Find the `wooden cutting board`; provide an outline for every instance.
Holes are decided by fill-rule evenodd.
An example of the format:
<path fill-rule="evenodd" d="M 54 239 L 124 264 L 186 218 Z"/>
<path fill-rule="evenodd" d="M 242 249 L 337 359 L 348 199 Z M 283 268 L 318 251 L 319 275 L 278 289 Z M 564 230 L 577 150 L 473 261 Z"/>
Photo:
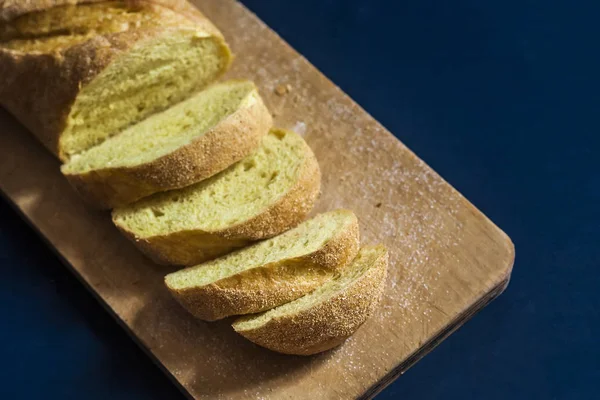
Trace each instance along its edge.
<path fill-rule="evenodd" d="M 315 212 L 347 207 L 358 214 L 364 243 L 384 243 L 391 250 L 390 271 L 384 298 L 378 311 L 353 337 L 336 350 L 307 358 L 279 355 L 255 346 L 235 334 L 227 321 L 208 323 L 193 320 L 170 298 L 161 281 L 168 270 L 145 259 L 110 223 L 109 214 L 87 210 L 59 173 L 59 163 L 36 142 L 29 133 L 4 111 L 0 109 L 0 190 L 134 338 L 191 398 L 216 398 L 239 399 L 272 398 L 316 399 L 372 397 L 494 298 L 507 286 L 514 258 L 514 248 L 509 238 L 496 226 L 385 129 L 240 4 L 232 0 L 202 0 L 195 3 L 221 28 L 237 56 L 230 76 L 255 79 L 279 126 L 294 129 L 303 135 L 314 150 L 323 170 L 323 193 Z"/>

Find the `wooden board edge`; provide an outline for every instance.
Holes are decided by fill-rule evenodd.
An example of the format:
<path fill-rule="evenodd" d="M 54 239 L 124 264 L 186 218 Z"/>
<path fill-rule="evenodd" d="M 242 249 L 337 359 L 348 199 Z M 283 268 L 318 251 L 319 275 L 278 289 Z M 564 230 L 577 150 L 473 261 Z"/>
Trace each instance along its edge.
<path fill-rule="evenodd" d="M 510 272 L 504 281 L 501 282 L 461 314 L 449 325 L 440 331 L 427 342 L 422 345 L 416 352 L 409 356 L 406 360 L 391 371 L 377 383 L 369 388 L 363 395 L 358 397 L 359 400 L 367 400 L 372 399 L 378 394 L 402 375 L 424 357 L 431 352 L 447 338 L 481 311 L 488 305 L 502 294 L 507 287 L 510 281 Z M 513 269 L 511 264 L 510 269 Z"/>
<path fill-rule="evenodd" d="M 189 393 L 177 379 L 160 361 L 127 324 L 119 316 L 112 308 L 92 287 L 85 279 L 52 244 L 29 218 L 11 198 L 0 188 L 0 196 L 32 230 L 59 260 L 75 277 L 93 297 L 108 313 L 126 333 L 133 341 L 168 378 L 179 390 L 185 397 L 191 400 L 195 400 L 193 396 Z"/>

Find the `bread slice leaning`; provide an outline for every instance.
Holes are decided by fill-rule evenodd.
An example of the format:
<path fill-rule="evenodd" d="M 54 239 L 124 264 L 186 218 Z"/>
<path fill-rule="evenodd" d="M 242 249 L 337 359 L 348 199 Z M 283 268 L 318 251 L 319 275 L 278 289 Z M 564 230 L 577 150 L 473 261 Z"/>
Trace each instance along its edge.
<path fill-rule="evenodd" d="M 170 292 L 181 305 L 196 317 L 208 321 L 217 320 L 228 316 L 260 312 L 303 296 L 339 274 L 358 252 L 359 242 L 359 232 L 357 218 L 351 211 L 339 210 L 318 215 L 286 233 L 210 262 L 173 273 L 166 276 L 165 283 Z"/>
<path fill-rule="evenodd" d="M 320 170 L 314 155 L 302 137 L 292 132 L 274 129 L 263 138 L 261 146 L 250 156 L 210 179 L 182 189 L 157 194 L 126 207 L 116 208 L 113 212 L 113 220 L 116 226 L 144 252 L 158 263 L 174 265 L 195 265 L 249 244 L 254 241 L 274 236 L 295 226 L 303 221 L 313 206 L 320 191 Z"/>
<path fill-rule="evenodd" d="M 205 179 L 223 170 L 251 153 L 260 145 L 262 138 L 269 132 L 272 122 L 269 112 L 262 101 L 254 84 L 248 81 L 231 81 L 216 84 L 167 110 L 152 116 L 85 152 L 75 156 L 60 169 L 87 202 L 99 208 L 111 208 L 125 205 L 157 192 L 184 187 Z"/>
<path fill-rule="evenodd" d="M 243 317 L 234 322 L 233 327 L 235 331 L 251 341 L 261 346 L 281 353 L 299 355 L 310 355 L 324 351 L 339 345 L 356 331 L 376 309 L 382 294 L 387 274 L 388 258 L 387 250 L 382 246 L 365 246 L 360 251 L 356 259 L 335 278 L 304 297 L 257 315 Z"/>
<path fill-rule="evenodd" d="M 105 1 L 75 0 L 0 0 L 0 103 L 22 122 L 51 151 L 64 161 L 116 134 L 128 126 L 183 100 L 221 76 L 230 66 L 232 55 L 221 34 L 200 12 L 184 0 Z"/>

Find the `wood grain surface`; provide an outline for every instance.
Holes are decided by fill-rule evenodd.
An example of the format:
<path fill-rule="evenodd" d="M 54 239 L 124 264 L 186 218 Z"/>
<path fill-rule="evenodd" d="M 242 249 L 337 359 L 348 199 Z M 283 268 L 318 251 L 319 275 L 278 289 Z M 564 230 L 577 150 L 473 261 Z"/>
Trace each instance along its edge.
<path fill-rule="evenodd" d="M 237 336 L 230 327 L 231 319 L 211 324 L 194 320 L 170 297 L 163 285 L 163 276 L 170 271 L 147 260 L 112 226 L 108 214 L 87 209 L 59 173 L 59 164 L 30 134 L 4 111 L 0 111 L 0 189 L 65 262 L 152 357 L 191 398 L 253 399 L 258 398 L 330 399 L 370 397 L 374 395 L 500 293 L 508 283 L 515 253 L 510 239 L 470 203 L 245 8 L 233 0 L 203 0 L 195 3 L 222 29 L 237 57 L 229 77 L 245 77 L 256 81 L 279 126 L 298 130 L 314 149 L 323 171 L 323 192 L 315 212 L 342 207 L 353 209 L 360 219 L 363 243 L 384 243 L 390 250 L 390 271 L 383 302 L 375 315 L 347 342 L 335 350 L 307 358 L 280 355 L 258 347 Z"/>

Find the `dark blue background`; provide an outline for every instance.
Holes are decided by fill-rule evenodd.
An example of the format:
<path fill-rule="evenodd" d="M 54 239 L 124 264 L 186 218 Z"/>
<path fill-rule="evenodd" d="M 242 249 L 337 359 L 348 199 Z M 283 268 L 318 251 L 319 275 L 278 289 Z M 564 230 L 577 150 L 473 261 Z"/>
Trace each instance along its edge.
<path fill-rule="evenodd" d="M 475 204 L 511 236 L 518 252 L 512 282 L 506 293 L 381 394 L 379 398 L 428 399 L 598 399 L 600 376 L 600 302 L 597 295 L 600 284 L 598 243 L 600 239 L 598 136 L 600 5 L 597 1 L 506 0 L 502 1 L 461 0 L 447 1 L 417 0 L 387 1 L 331 0 L 275 1 L 245 0 L 247 5 Z M 158 370 L 4 201 L 0 201 L 0 363 L 0 399 L 58 398 L 65 399 L 149 399 L 184 398 Z"/>

